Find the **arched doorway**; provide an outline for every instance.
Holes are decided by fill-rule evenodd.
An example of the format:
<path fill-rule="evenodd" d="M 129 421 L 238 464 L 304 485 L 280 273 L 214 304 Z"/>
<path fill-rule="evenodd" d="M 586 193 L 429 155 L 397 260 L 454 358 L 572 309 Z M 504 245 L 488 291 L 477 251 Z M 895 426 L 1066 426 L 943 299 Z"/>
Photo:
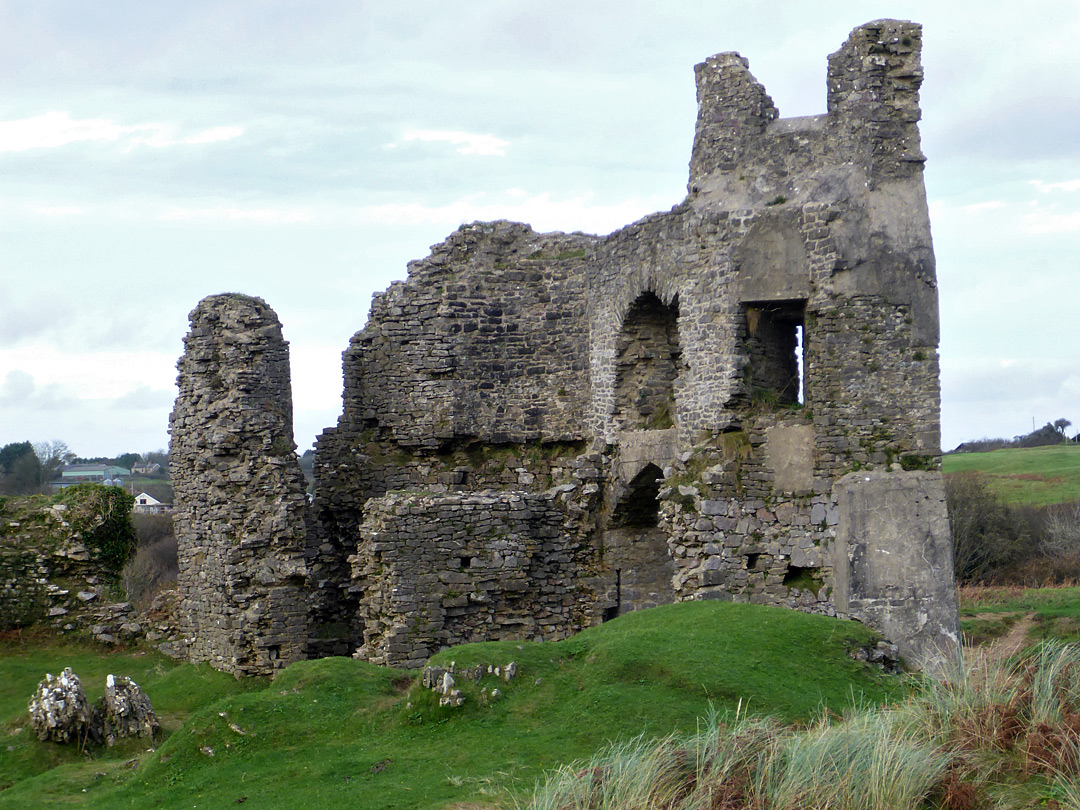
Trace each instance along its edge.
<path fill-rule="evenodd" d="M 675 426 L 675 383 L 682 365 L 678 331 L 679 304 L 677 295 L 670 304 L 664 304 L 652 291 L 646 291 L 635 300 L 626 315 L 616 344 L 615 425 L 620 430 L 666 429 Z"/>
<path fill-rule="evenodd" d="M 673 602 L 674 598 L 671 582 L 674 567 L 667 544 L 667 533 L 659 526 L 659 494 L 664 474 L 655 464 L 647 464 L 626 486 L 613 509 L 608 529 L 604 532 L 604 566 L 614 577 L 612 606 L 604 611 L 605 620 L 629 611 Z"/>

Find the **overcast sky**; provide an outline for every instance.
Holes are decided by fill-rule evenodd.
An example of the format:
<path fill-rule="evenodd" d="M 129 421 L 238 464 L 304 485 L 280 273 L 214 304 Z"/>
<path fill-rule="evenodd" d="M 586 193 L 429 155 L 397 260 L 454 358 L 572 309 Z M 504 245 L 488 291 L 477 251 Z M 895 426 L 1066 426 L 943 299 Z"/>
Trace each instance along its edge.
<path fill-rule="evenodd" d="M 463 222 L 504 218 L 530 222 L 536 229 L 605 233 L 683 200 L 696 111 L 693 64 L 730 49 L 742 53 L 785 117 L 825 112 L 825 61 L 856 25 L 881 17 L 911 19 L 924 24 L 923 144 L 941 298 L 943 447 L 983 436 L 1014 436 L 1063 416 L 1080 424 L 1080 275 L 1080 2 L 933 2 L 548 0 L 285 2 L 266 0 L 0 1 L 0 443 L 62 439 L 80 456 L 163 449 L 188 312 L 206 295 L 232 290 L 263 297 L 278 312 L 291 347 L 297 442 L 301 451 L 341 413 L 341 352 L 366 319 L 371 299 Z"/>

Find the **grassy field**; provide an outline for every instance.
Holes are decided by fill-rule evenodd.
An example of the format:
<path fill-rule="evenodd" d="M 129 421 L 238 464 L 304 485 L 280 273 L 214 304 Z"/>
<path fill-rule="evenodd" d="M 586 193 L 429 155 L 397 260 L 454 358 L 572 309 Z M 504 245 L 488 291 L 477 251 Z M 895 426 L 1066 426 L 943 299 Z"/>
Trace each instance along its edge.
<path fill-rule="evenodd" d="M 693 733 L 711 712 L 771 715 L 783 722 L 806 723 L 825 709 L 841 713 L 853 705 L 878 705 L 902 699 L 910 688 L 906 678 L 885 675 L 852 659 L 849 652 L 873 639 L 861 625 L 774 608 L 713 602 L 692 602 L 632 613 L 558 643 L 501 642 L 469 645 L 442 652 L 435 663 L 518 665 L 519 675 L 508 683 L 491 676 L 463 686 L 468 702 L 459 709 L 444 708 L 408 674 L 349 659 L 328 659 L 291 665 L 272 681 L 237 681 L 203 667 L 176 664 L 149 652 L 111 653 L 45 640 L 0 643 L 0 719 L 7 750 L 0 749 L 1 809 L 62 804 L 88 808 L 202 807 L 342 808 L 436 808 L 456 803 L 505 801 L 514 792 L 528 793 L 549 769 L 590 756 L 609 741 Z M 70 665 L 98 695 L 107 671 L 130 675 L 142 685 L 166 721 L 169 737 L 150 751 L 145 742 L 129 741 L 119 750 L 96 750 L 89 756 L 37 740 L 27 726 L 26 703 L 43 674 Z"/>
<path fill-rule="evenodd" d="M 967 586 L 959 588 L 961 628 L 968 639 L 974 643 L 987 642 L 1008 633 L 1017 622 L 1026 618 L 1032 620 L 1027 636 L 1027 643 L 1032 644 L 1049 639 L 1080 644 L 1080 586 L 1029 588 L 1014 586 Z"/>
<path fill-rule="evenodd" d="M 1080 500 L 1080 445 L 1060 445 L 1031 448 L 1007 448 L 984 453 L 966 453 L 945 455 L 942 460 L 944 473 L 976 472 L 986 476 L 988 486 L 1010 503 L 1038 506 Z"/>

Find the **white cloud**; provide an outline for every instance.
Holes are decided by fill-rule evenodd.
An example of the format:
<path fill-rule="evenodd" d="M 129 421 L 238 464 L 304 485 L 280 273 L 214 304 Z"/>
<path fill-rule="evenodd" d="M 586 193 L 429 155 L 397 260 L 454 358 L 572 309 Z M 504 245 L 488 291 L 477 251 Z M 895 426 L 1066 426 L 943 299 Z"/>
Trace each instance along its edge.
<path fill-rule="evenodd" d="M 82 206 L 62 205 L 33 205 L 28 207 L 31 212 L 42 216 L 55 217 L 81 216 L 87 213 L 86 209 Z"/>
<path fill-rule="evenodd" d="M 162 221 L 246 222 L 273 225 L 306 223 L 316 219 L 315 213 L 312 209 L 297 207 L 267 207 L 247 208 L 232 205 L 189 207 L 172 206 L 156 217 Z"/>
<path fill-rule="evenodd" d="M 1005 203 L 999 200 L 992 200 L 977 203 L 969 204 L 962 207 L 963 212 L 974 213 L 985 211 L 997 210 L 1005 207 Z"/>
<path fill-rule="evenodd" d="M 223 126 L 208 129 L 184 139 L 182 143 L 191 144 L 198 144 L 216 142 L 234 139 L 240 137 L 244 131 L 242 127 L 236 126 Z"/>
<path fill-rule="evenodd" d="M 1047 193 L 1055 191 L 1062 191 L 1071 192 L 1080 191 L 1080 180 L 1074 180 L 1048 183 L 1038 180 L 1033 180 L 1029 183 L 1042 193 Z"/>
<path fill-rule="evenodd" d="M 418 203 L 388 204 L 361 207 L 356 210 L 358 219 L 365 224 L 374 224 L 399 226 L 421 224 L 437 225 L 452 228 L 462 223 L 505 219 L 528 223 L 541 232 L 551 230 L 581 230 L 594 233 L 606 233 L 623 226 L 664 206 L 664 202 L 654 199 L 633 198 L 611 203 L 597 202 L 595 196 L 590 194 L 558 199 L 547 193 L 528 195 L 512 188 L 496 199 L 490 199 L 490 195 L 471 195 L 440 206 L 429 206 Z"/>
<path fill-rule="evenodd" d="M 46 148 L 57 148 L 80 142 L 98 142 L 119 143 L 129 150 L 138 145 L 145 145 L 157 148 L 186 144 L 201 144 L 233 139 L 241 136 L 245 130 L 238 126 L 224 126 L 207 129 L 185 137 L 175 137 L 176 126 L 156 122 L 131 125 L 124 125 L 103 118 L 74 119 L 66 112 L 54 111 L 27 118 L 0 122 L 0 152 L 18 152 Z"/>
<path fill-rule="evenodd" d="M 444 142 L 449 143 L 458 147 L 457 152 L 464 155 L 505 156 L 509 142 L 488 134 L 476 134 L 458 131 L 434 130 L 412 130 L 404 132 L 403 141 Z"/>
<path fill-rule="evenodd" d="M 1028 234 L 1039 235 L 1071 233 L 1080 233 L 1080 211 L 1071 211 L 1059 213 L 1038 210 L 1025 214 L 1020 221 L 1020 230 Z"/>

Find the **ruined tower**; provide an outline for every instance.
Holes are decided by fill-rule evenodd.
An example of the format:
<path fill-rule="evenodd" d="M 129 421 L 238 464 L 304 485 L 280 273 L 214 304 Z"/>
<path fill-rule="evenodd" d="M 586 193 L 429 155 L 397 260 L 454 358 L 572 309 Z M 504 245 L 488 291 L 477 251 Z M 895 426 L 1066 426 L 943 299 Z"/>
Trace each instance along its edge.
<path fill-rule="evenodd" d="M 191 326 L 178 367 L 179 394 L 170 421 L 170 465 L 176 500 L 174 522 L 179 558 L 180 621 L 191 658 L 237 674 L 266 674 L 305 655 L 308 636 L 308 614 L 304 480 L 294 451 L 288 350 L 276 315 L 261 299 L 238 295 L 219 295 L 204 299 L 190 315 Z"/>
<path fill-rule="evenodd" d="M 883 19 L 857 28 L 828 63 L 828 110 L 821 115 L 785 120 L 738 54 L 715 55 L 696 67 L 699 109 L 685 201 L 605 236 L 535 232 L 525 224 L 502 222 L 465 224 L 373 302 L 370 317 L 344 353 L 344 411 L 318 440 L 312 525 L 319 544 L 309 569 L 311 635 L 381 663 L 416 665 L 441 646 L 490 638 L 557 638 L 631 610 L 682 599 L 728 599 L 854 618 L 878 628 L 916 666 L 956 648 L 957 612 L 940 464 L 937 293 L 918 130 L 921 27 Z"/>

